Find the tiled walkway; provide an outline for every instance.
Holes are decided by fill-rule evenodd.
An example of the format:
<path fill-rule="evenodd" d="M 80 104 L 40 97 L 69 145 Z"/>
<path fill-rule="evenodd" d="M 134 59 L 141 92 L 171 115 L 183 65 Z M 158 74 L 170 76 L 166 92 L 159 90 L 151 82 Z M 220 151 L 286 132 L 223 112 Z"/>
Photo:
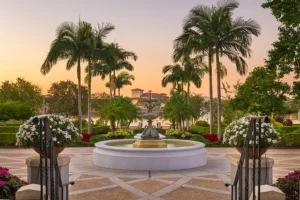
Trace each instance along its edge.
<path fill-rule="evenodd" d="M 167 171 L 151 172 L 151 177 L 150 179 L 148 171 L 132 171 L 114 170 L 97 167 L 92 165 L 92 152 L 93 148 L 68 148 L 61 154 L 71 156 L 70 173 L 70 180 L 76 181 L 75 185 L 71 187 L 70 200 L 124 200 L 147 199 L 184 200 L 215 200 L 213 199 L 223 200 L 230 199 L 228 188 L 224 187 L 224 182 L 230 182 L 230 168 L 228 156 L 238 156 L 238 152 L 233 148 L 208 148 L 208 164 L 204 167 L 187 170 Z M 289 172 L 300 168 L 300 149 L 289 149 L 287 150 L 269 149 L 266 156 L 275 159 L 275 166 L 273 172 L 274 181 Z M 27 170 L 24 161 L 26 157 L 36 155 L 33 150 L 15 149 L 6 149 L 0 148 L 0 166 L 10 168 L 12 173 L 26 179 Z"/>

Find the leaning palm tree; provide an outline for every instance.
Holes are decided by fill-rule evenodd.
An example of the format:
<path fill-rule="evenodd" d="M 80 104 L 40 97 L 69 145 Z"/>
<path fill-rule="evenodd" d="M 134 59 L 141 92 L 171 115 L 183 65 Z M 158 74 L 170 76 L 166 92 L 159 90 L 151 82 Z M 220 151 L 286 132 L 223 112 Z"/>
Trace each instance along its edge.
<path fill-rule="evenodd" d="M 83 21 L 79 21 L 78 24 L 71 22 L 64 22 L 59 25 L 56 31 L 56 38 L 51 44 L 50 49 L 44 62 L 41 67 L 41 71 L 43 75 L 46 75 L 59 60 L 67 60 L 66 70 L 70 70 L 72 67 L 77 66 L 78 91 L 78 117 L 80 124 L 80 132 L 82 132 L 82 106 L 81 102 L 82 98 L 81 91 L 81 61 L 85 60 L 84 55 L 86 50 L 89 46 L 88 42 L 92 32 L 91 27 L 89 23 Z"/>
<path fill-rule="evenodd" d="M 120 96 L 120 89 L 121 89 L 126 85 L 132 85 L 132 80 L 136 80 L 135 79 L 134 75 L 132 75 L 126 72 L 121 72 L 121 73 L 117 75 L 115 79 L 113 81 L 115 85 L 115 86 L 118 90 L 118 96 Z M 111 87 L 111 82 L 107 82 L 105 86 L 109 88 Z"/>

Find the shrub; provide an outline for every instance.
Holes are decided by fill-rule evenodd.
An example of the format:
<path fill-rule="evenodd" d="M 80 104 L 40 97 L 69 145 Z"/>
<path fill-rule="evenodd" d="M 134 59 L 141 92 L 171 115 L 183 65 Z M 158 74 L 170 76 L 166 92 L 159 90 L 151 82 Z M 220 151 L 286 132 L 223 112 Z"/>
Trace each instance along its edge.
<path fill-rule="evenodd" d="M 278 178 L 274 186 L 279 188 L 284 194 L 285 192 L 285 199 L 288 200 L 295 200 L 299 199 L 299 190 L 300 174 L 300 170 L 296 170 L 293 172 L 289 173 L 285 176 L 282 178 Z"/>
<path fill-rule="evenodd" d="M 108 132 L 106 136 L 106 137 L 111 138 L 119 139 L 123 139 L 127 136 L 130 136 L 131 135 L 131 131 L 126 129 L 117 129 L 116 131 L 112 132 Z"/>
<path fill-rule="evenodd" d="M 210 127 L 193 126 L 190 126 L 188 130 L 190 133 L 195 134 L 209 134 L 210 132 Z M 213 129 L 213 132 L 217 133 L 215 132 L 217 132 L 217 128 L 215 126 Z M 221 128 L 221 134 L 223 135 L 225 129 L 223 128 Z"/>
<path fill-rule="evenodd" d="M 73 123 L 63 116 L 59 115 L 50 114 L 48 115 L 47 115 L 50 128 L 52 132 L 54 142 L 56 147 L 64 147 L 68 145 L 77 140 L 82 135 L 78 133 L 78 129 L 73 125 Z M 36 147 L 40 145 L 40 133 L 39 135 L 40 125 L 38 124 L 34 124 L 32 121 L 33 118 L 31 118 L 25 122 L 22 126 L 20 126 L 19 130 L 16 135 L 17 141 L 17 145 L 25 147 L 25 148 Z M 42 135 L 44 132 L 43 130 Z"/>
<path fill-rule="evenodd" d="M 221 122 L 221 127 L 226 127 L 228 124 L 224 122 Z M 219 124 L 215 123 L 212 125 L 216 128 L 219 126 L 217 125 Z"/>
<path fill-rule="evenodd" d="M 278 122 L 282 124 L 283 124 L 284 120 L 285 119 L 281 116 L 276 116 L 275 118 L 276 122 Z"/>
<path fill-rule="evenodd" d="M 0 133 L 0 146 L 15 146 L 16 144 L 16 133 Z"/>
<path fill-rule="evenodd" d="M 96 135 L 90 138 L 90 142 L 93 146 L 94 145 L 98 142 L 108 140 L 108 138 L 106 136 L 102 135 Z"/>
<path fill-rule="evenodd" d="M 108 126 L 96 126 L 92 128 L 92 132 L 96 134 L 106 134 L 110 131 L 110 127 Z"/>
<path fill-rule="evenodd" d="M 167 136 L 171 136 L 179 139 L 188 139 L 193 135 L 189 132 L 185 131 L 181 129 L 170 129 L 168 130 L 167 130 L 165 135 Z"/>
<path fill-rule="evenodd" d="M 0 198 L 3 199 L 15 199 L 15 194 L 19 188 L 20 188 L 23 186 L 29 184 L 23 180 L 22 180 L 16 176 L 12 175 L 7 168 L 0 167 Z"/>
<path fill-rule="evenodd" d="M 292 126 L 293 124 L 292 120 L 288 119 L 285 119 L 283 123 L 284 126 Z"/>
<path fill-rule="evenodd" d="M 285 134 L 286 134 L 298 131 L 300 134 L 300 127 L 296 126 L 282 126 L 284 127 L 276 128 L 277 131 L 278 129 L 280 133 Z"/>
<path fill-rule="evenodd" d="M 23 124 L 19 123 L 6 123 L 2 125 L 5 126 L 14 126 L 18 127 Z M 1 126 L 1 125 L 0 124 L 0 126 Z"/>
<path fill-rule="evenodd" d="M 251 116 L 247 116 L 240 119 L 231 123 L 227 126 L 224 134 L 224 138 L 223 142 L 234 146 L 241 147 L 244 145 L 245 138 L 248 133 L 248 130 Z M 262 123 L 261 126 L 262 135 L 261 136 L 262 147 L 268 147 L 272 145 L 277 143 L 279 138 L 279 133 L 274 129 L 272 124 L 266 123 Z M 250 138 L 250 147 L 253 143 L 253 138 Z M 259 127 L 258 122 L 256 125 L 256 129 L 258 132 Z"/>
<path fill-rule="evenodd" d="M 88 142 L 80 141 L 82 140 L 78 140 L 73 142 L 72 143 L 67 145 L 67 147 L 93 147 L 94 145 Z"/>
<path fill-rule="evenodd" d="M 169 135 L 165 135 L 166 139 L 176 139 L 176 137 L 170 136 Z"/>
<path fill-rule="evenodd" d="M 135 135 L 139 133 L 142 133 L 144 129 L 145 128 L 139 127 L 133 130 L 133 134 Z"/>
<path fill-rule="evenodd" d="M 123 139 L 134 139 L 134 135 L 132 134 L 132 135 L 127 136 Z"/>
<path fill-rule="evenodd" d="M 157 131 L 162 134 L 166 134 L 166 130 L 160 127 L 161 128 L 156 128 Z"/>
<path fill-rule="evenodd" d="M 197 126 L 208 127 L 209 127 L 209 123 L 208 122 L 203 120 L 198 120 L 200 121 L 196 121 L 195 125 Z"/>
<path fill-rule="evenodd" d="M 191 134 L 193 135 L 191 136 L 190 140 L 204 143 L 206 145 L 212 144 L 210 142 L 200 135 Z"/>
<path fill-rule="evenodd" d="M 94 134 L 82 133 L 82 136 L 81 141 L 86 142 L 90 142 L 90 138 L 96 135 Z"/>
<path fill-rule="evenodd" d="M 217 142 L 219 140 L 217 135 L 212 133 L 213 134 L 203 134 L 202 136 L 206 139 L 211 142 Z"/>
<path fill-rule="evenodd" d="M 298 133 L 291 133 L 287 134 L 283 134 L 281 135 L 281 139 L 277 145 L 275 146 L 280 147 L 300 147 L 300 134 Z"/>
<path fill-rule="evenodd" d="M 274 126 L 277 127 L 283 127 L 283 124 L 279 122 L 275 122 Z"/>
<path fill-rule="evenodd" d="M 75 127 L 79 129 L 80 128 L 79 125 L 80 127 L 79 121 L 77 118 L 76 120 L 72 120 L 72 124 L 73 123 Z M 83 128 L 88 126 L 88 121 L 84 119 L 82 119 L 82 126 Z"/>
<path fill-rule="evenodd" d="M 0 126 L 0 133 L 17 133 L 19 129 L 19 126 Z"/>

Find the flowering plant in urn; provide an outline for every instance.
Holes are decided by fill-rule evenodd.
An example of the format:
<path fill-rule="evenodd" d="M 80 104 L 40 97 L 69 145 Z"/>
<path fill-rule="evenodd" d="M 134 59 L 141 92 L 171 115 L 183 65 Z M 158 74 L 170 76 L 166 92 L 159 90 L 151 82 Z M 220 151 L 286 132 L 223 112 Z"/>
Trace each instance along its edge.
<path fill-rule="evenodd" d="M 48 115 L 49 128 L 52 130 L 53 140 L 56 147 L 64 147 L 79 139 L 81 135 L 78 131 L 78 130 L 73 124 L 73 123 L 63 116 L 59 115 L 51 114 Z M 17 145 L 22 146 L 26 148 L 37 147 L 40 145 L 40 134 L 39 136 L 40 125 L 32 122 L 33 117 L 28 120 L 22 125 L 20 126 L 19 130 L 16 135 L 17 139 Z M 41 134 L 45 134 L 43 130 Z"/>
<path fill-rule="evenodd" d="M 247 116 L 240 119 L 229 124 L 226 128 L 223 137 L 223 143 L 227 143 L 233 146 L 238 147 L 243 147 L 246 136 L 248 134 L 248 130 L 251 116 Z M 276 144 L 280 138 L 279 133 L 274 129 L 273 124 L 261 122 L 261 147 L 268 147 L 272 145 L 272 144 Z M 252 146 L 253 148 L 253 139 L 255 138 L 251 137 L 249 143 L 251 148 Z M 259 129 L 259 125 L 257 122 L 256 126 L 256 130 L 258 134 Z M 256 141 L 258 141 L 258 137 L 257 135 Z"/>

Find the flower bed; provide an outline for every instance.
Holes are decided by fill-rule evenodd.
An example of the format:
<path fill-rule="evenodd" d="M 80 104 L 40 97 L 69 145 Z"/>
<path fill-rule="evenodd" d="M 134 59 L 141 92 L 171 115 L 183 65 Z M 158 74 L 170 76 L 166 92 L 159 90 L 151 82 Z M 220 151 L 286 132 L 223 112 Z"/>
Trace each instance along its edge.
<path fill-rule="evenodd" d="M 206 139 L 211 142 L 215 142 L 219 141 L 218 136 L 217 135 L 212 133 L 213 134 L 203 134 L 202 136 Z"/>
<path fill-rule="evenodd" d="M 296 170 L 293 172 L 289 173 L 285 176 L 282 178 L 278 178 L 274 186 L 279 188 L 282 192 L 284 192 L 286 196 L 286 200 L 295 200 L 299 199 L 299 190 L 300 174 L 300 170 Z"/>
<path fill-rule="evenodd" d="M 225 129 L 223 142 L 237 147 L 242 147 L 244 143 L 245 138 L 248 133 L 248 129 L 251 115 L 240 119 L 229 124 Z M 262 131 L 261 138 L 261 147 L 268 147 L 272 145 L 272 144 L 276 144 L 280 138 L 279 133 L 274 129 L 272 124 L 266 123 L 262 123 L 261 126 L 261 133 Z M 250 147 L 253 143 L 254 138 L 250 138 Z M 258 133 L 259 126 L 257 122 L 256 129 Z M 258 137 L 257 135 L 256 141 L 258 141 Z"/>
<path fill-rule="evenodd" d="M 123 139 L 128 136 L 132 135 L 132 132 L 130 130 L 126 129 L 118 129 L 113 132 L 108 132 L 106 136 L 107 138 L 116 139 Z"/>
<path fill-rule="evenodd" d="M 176 138 L 179 139 L 189 139 L 193 136 L 192 135 L 191 133 L 181 129 L 171 129 L 167 130 L 165 135 L 167 136 L 171 136 Z"/>
<path fill-rule="evenodd" d="M 9 169 L 1 167 L 0 168 L 0 199 L 14 199 L 16 191 L 21 187 L 27 184 L 29 184 L 28 183 L 11 174 L 10 175 Z"/>
<path fill-rule="evenodd" d="M 63 116 L 59 115 L 49 114 L 51 115 L 48 115 L 50 129 L 52 130 L 53 138 L 56 147 L 64 147 L 69 145 L 73 142 L 77 141 L 80 136 L 81 136 L 78 131 L 78 130 L 73 124 L 73 123 Z M 16 135 L 17 141 L 17 145 L 22 146 L 26 148 L 36 147 L 40 145 L 40 133 L 39 135 L 40 128 L 39 124 L 34 124 L 32 121 L 33 117 L 28 120 L 22 125 L 20 126 L 19 130 Z M 43 130 L 42 134 L 45 134 Z"/>
<path fill-rule="evenodd" d="M 94 134 L 82 133 L 82 136 L 81 141 L 86 142 L 90 142 L 90 138 L 96 135 L 97 134 Z"/>

